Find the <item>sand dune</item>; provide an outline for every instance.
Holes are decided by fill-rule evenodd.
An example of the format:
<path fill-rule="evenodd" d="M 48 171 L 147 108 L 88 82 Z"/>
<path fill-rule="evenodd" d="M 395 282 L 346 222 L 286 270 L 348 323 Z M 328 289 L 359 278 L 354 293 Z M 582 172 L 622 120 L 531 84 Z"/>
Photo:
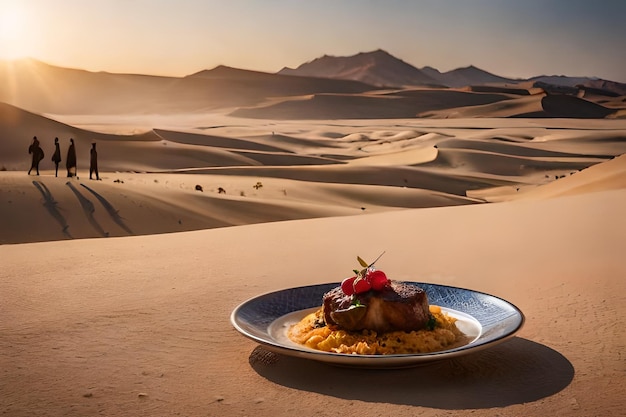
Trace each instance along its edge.
<path fill-rule="evenodd" d="M 34 113 L 28 112 L 7 104 L 0 103 L 0 136 L 2 140 L 0 147 L 0 166 L 10 170 L 22 169 L 29 164 L 28 158 L 23 157 L 34 136 L 38 137 L 47 156 L 42 163 L 51 166 L 50 158 L 54 148 L 54 138 L 58 137 L 62 146 L 62 152 L 64 157 L 70 138 L 74 139 L 77 147 L 84 149 L 84 153 L 78 153 L 78 164 L 83 167 L 88 166 L 89 150 L 93 141 L 103 142 L 117 141 L 121 143 L 129 143 L 136 147 L 146 146 L 146 143 L 159 141 L 160 137 L 151 131 L 147 131 L 132 135 L 112 135 L 79 128 Z"/>
<path fill-rule="evenodd" d="M 581 98 L 565 95 L 553 95 L 549 94 L 542 99 L 542 105 L 545 112 L 551 117 L 591 118 L 604 118 L 614 113 L 615 110 L 607 108 L 601 105 Z"/>
<path fill-rule="evenodd" d="M 579 172 L 574 171 L 569 174 L 557 175 L 554 180 L 540 186 L 534 184 L 496 187 L 468 192 L 468 196 L 491 202 L 497 202 L 519 200 L 533 200 L 563 196 L 598 192 L 608 190 L 625 189 L 626 183 L 624 172 L 626 168 L 626 159 L 624 155 L 616 158 L 590 167 Z"/>
<path fill-rule="evenodd" d="M 40 116 L 5 105 L 0 115 L 0 227 L 0 317 L 0 410 L 8 415 L 239 415 L 282 416 L 324 414 L 414 415 L 616 415 L 622 411 L 621 396 L 624 306 L 623 214 L 626 203 L 626 120 L 500 118 L 300 120 L 245 119 L 221 114 L 153 115 L 115 116 L 57 115 Z M 386 251 L 379 265 L 394 279 L 428 282 L 488 292 L 518 305 L 527 317 L 519 335 L 501 345 L 461 357 L 411 369 L 375 372 L 334 367 L 270 352 L 234 331 L 227 317 L 240 302 L 262 293 L 298 286 L 340 281 L 353 271 L 357 255 L 370 259 Z M 70 136 L 76 138 L 79 178 L 54 177 L 50 158 L 52 138 L 59 136 L 64 152 Z M 39 176 L 26 174 L 31 161 L 27 149 L 33 135 L 40 135 L 46 155 Z M 94 139 L 98 144 L 101 181 L 88 180 L 88 149 Z M 528 110 L 530 102 L 518 101 L 512 113 Z M 538 100 L 536 96 L 522 96 L 486 106 L 520 100 Z"/>
<path fill-rule="evenodd" d="M 0 85 L 0 101 L 41 114 L 82 115 L 141 115 L 152 114 L 169 115 L 206 114 L 210 112 L 228 113 L 244 118 L 288 120 L 364 119 L 429 117 L 509 117 L 622 118 L 626 105 L 621 95 L 624 85 L 603 80 L 565 77 L 541 77 L 525 81 L 502 78 L 472 66 L 450 71 L 443 74 L 431 68 L 420 70 L 392 57 L 383 50 L 348 58 L 348 74 L 332 65 L 325 71 L 304 72 L 303 76 L 265 73 L 222 66 L 181 77 L 166 77 L 132 74 L 98 73 L 54 66 L 28 59 L 0 63 L 0 78 L 9 81 Z M 536 101 L 519 100 L 529 94 L 535 96 L 546 94 L 538 108 Z M 378 85 L 397 86 L 391 91 Z M 371 81 L 370 85 L 347 77 Z M 417 89 L 414 85 L 426 85 L 431 87 Z"/>
<path fill-rule="evenodd" d="M 123 236 L 183 231 L 304 217 L 313 217 L 340 213 L 345 214 L 348 210 L 310 206 L 287 201 L 279 205 L 267 200 L 253 199 L 246 200 L 237 196 L 223 197 L 217 193 L 217 186 L 212 190 L 209 182 L 187 176 L 160 176 L 152 178 L 152 185 L 147 178 L 135 179 L 130 175 L 116 175 L 114 179 L 107 176 L 105 181 L 70 181 L 66 178 L 57 178 L 46 176 L 28 178 L 14 173 L 6 174 L 11 182 L 10 189 L 3 189 L 2 237 L 3 243 L 22 242 L 26 239 L 43 240 L 96 237 Z M 206 192 L 195 191 L 197 183 L 205 183 Z M 232 184 L 221 183 L 230 191 L 234 191 Z M 120 219 L 126 227 L 115 223 L 115 219 Z M 114 184 L 115 180 L 122 181 Z"/>
<path fill-rule="evenodd" d="M 461 106 L 474 106 L 506 100 L 510 97 L 502 94 L 488 94 L 442 89 L 424 89 L 416 90 L 412 89 L 391 92 L 386 94 L 376 93 L 354 95 L 338 94 L 319 94 L 296 100 L 292 99 L 267 105 L 248 108 L 241 108 L 231 112 L 233 116 L 253 118 L 279 119 L 367 119 L 406 118 L 415 117 L 423 113 Z"/>
<path fill-rule="evenodd" d="M 0 102 L 0 126 L 0 413 L 12 416 L 246 415 L 265 416 L 322 415 L 573 415 L 622 415 L 624 373 L 626 264 L 623 257 L 626 199 L 626 101 L 612 85 L 596 84 L 583 88 L 526 82 L 514 85 L 473 67 L 442 74 L 431 68 L 424 72 L 465 84 L 467 74 L 492 84 L 458 89 L 438 88 L 381 89 L 360 82 L 270 74 L 219 67 L 180 78 L 98 73 L 57 68 L 26 60 L 16 72 L 0 63 Z M 335 367 L 270 352 L 235 331 L 227 318 L 242 301 L 269 291 L 343 280 L 357 266 L 356 255 L 371 259 L 386 251 L 378 265 L 393 279 L 428 282 L 487 292 L 519 306 L 527 321 L 517 336 L 499 346 L 417 368 L 376 372 Z M 60 139 L 63 160 L 71 137 L 77 143 L 78 177 L 66 178 L 64 160 L 55 178 L 51 158 L 55 136 Z M 31 160 L 27 150 L 34 135 L 40 138 L 45 155 L 38 175 L 27 175 Z M 97 142 L 101 181 L 88 179 L 90 143 Z M 381 71 L 378 79 L 395 74 Z"/>
<path fill-rule="evenodd" d="M 379 186 L 362 184 L 356 185 L 293 180 L 249 175 L 158 174 L 104 173 L 102 182 L 80 179 L 56 178 L 48 172 L 41 176 L 27 176 L 22 173 L 10 172 L 1 174 L 3 186 L 0 192 L 0 243 L 13 243 L 98 237 L 126 236 L 165 233 L 304 218 L 355 215 L 405 208 L 446 206 L 475 203 L 479 200 L 432 190 Z"/>
<path fill-rule="evenodd" d="M 228 415 L 291 416 L 305 410 L 313 414 L 351 414 L 357 407 L 359 415 L 417 414 L 432 417 L 450 413 L 457 415 L 619 415 L 622 410 L 623 351 L 624 283 L 623 238 L 626 228 L 623 218 L 626 196 L 623 189 L 534 201 L 414 210 L 243 226 L 164 235 L 0 245 L 2 265 L 0 321 L 1 405 L 4 413 L 14 416 L 51 415 Z M 227 317 L 240 302 L 263 293 L 293 287 L 339 281 L 354 268 L 357 254 L 369 259 L 386 250 L 378 266 L 394 279 L 423 281 L 472 289 L 496 295 L 519 306 L 528 319 L 517 336 L 503 344 L 465 356 L 408 369 L 373 371 L 338 367 L 272 353 L 234 331 Z"/>
<path fill-rule="evenodd" d="M 582 194 L 607 190 L 617 190 L 626 188 L 626 155 L 622 155 L 614 159 L 591 167 L 573 175 L 561 177 L 558 182 L 554 182 L 541 187 L 527 188 L 515 198 L 517 199 L 528 199 L 551 198 L 559 196 Z"/>
<path fill-rule="evenodd" d="M 156 125 L 143 133 L 123 134 L 107 118 L 108 130 L 90 131 L 83 127 L 102 125 L 98 118 L 77 118 L 81 123 L 74 126 L 5 105 L 1 114 L 0 130 L 10 139 L 0 142 L 0 163 L 8 171 L 0 173 L 1 243 L 6 243 L 167 233 L 284 220 L 363 214 L 401 209 L 473 204 L 504 199 L 504 195 L 548 184 L 626 152 L 623 121 L 596 121 L 594 126 L 572 122 L 502 119 L 477 122 L 466 119 L 434 121 L 397 120 L 286 122 L 252 119 L 242 124 L 242 119 L 213 115 L 204 120 L 194 117 L 184 119 L 194 124 L 171 128 L 169 118 L 163 118 L 165 130 Z M 51 141 L 59 135 L 64 153 L 70 136 L 77 142 L 79 179 L 67 180 L 62 161 L 59 178 L 52 177 Z M 27 148 L 34 133 L 40 137 L 47 157 L 41 164 L 42 176 L 26 176 L 29 165 Z M 101 181 L 87 180 L 90 142 L 98 142 Z"/>
<path fill-rule="evenodd" d="M 543 114 L 543 108 L 541 105 L 541 99 L 544 95 L 532 95 L 500 101 L 494 103 L 447 108 L 443 110 L 429 110 L 419 114 L 420 117 L 437 118 L 464 118 L 487 117 L 541 117 Z"/>
<path fill-rule="evenodd" d="M 405 90 L 384 94 L 380 92 L 363 94 L 319 94 L 263 103 L 256 106 L 242 107 L 230 112 L 233 117 L 286 120 L 308 119 L 312 120 L 329 119 L 379 119 L 420 117 L 421 118 L 473 118 L 477 117 L 564 118 L 599 119 L 606 118 L 622 118 L 624 110 L 623 100 L 589 96 L 589 100 L 567 95 L 545 94 L 542 89 L 529 96 L 516 93 L 506 93 L 506 89 L 502 89 L 502 93 L 497 94 L 498 89 L 490 93 L 459 90 L 430 89 L 428 90 Z"/>
<path fill-rule="evenodd" d="M 295 77 L 244 70 L 220 66 L 183 77 L 166 77 L 132 74 L 120 74 L 56 67 L 31 59 L 9 62 L 0 61 L 0 78 L 9 82 L 0 85 L 0 102 L 6 102 L 37 113 L 81 114 L 112 114 L 116 115 L 153 113 L 162 114 L 189 113 L 262 104 L 270 97 L 324 93 L 359 93 L 377 89 L 370 85 L 355 81 L 326 79 L 307 77 Z"/>

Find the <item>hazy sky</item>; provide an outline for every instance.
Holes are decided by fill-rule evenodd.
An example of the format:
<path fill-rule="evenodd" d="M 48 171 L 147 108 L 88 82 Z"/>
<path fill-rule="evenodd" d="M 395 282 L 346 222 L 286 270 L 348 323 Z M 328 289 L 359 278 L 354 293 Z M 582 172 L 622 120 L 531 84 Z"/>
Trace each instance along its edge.
<path fill-rule="evenodd" d="M 417 67 L 432 66 L 442 71 L 473 65 L 501 76 L 514 77 L 561 74 L 576 76 L 595 76 L 626 83 L 626 0 L 334 0 L 0 0 L 0 59 L 30 56 L 52 64 L 101 71 L 183 76 L 222 64 L 238 68 L 275 72 L 285 66 L 294 67 L 323 55 L 347 56 L 380 48 Z"/>

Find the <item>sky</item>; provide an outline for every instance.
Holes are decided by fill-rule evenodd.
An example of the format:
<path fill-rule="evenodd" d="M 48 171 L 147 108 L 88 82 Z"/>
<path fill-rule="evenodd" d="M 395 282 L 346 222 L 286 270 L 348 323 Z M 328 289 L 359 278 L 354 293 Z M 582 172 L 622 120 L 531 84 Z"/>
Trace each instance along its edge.
<path fill-rule="evenodd" d="M 501 76 L 521 79 L 539 75 L 560 75 L 597 77 L 626 83 L 626 0 L 280 0 L 0 0 L 0 59 L 34 58 L 54 65 L 98 71 L 176 76 L 183 76 L 220 65 L 266 72 L 276 72 L 285 66 L 293 68 L 324 55 L 345 56 L 382 49 L 418 68 L 431 66 L 443 72 L 471 65 Z"/>

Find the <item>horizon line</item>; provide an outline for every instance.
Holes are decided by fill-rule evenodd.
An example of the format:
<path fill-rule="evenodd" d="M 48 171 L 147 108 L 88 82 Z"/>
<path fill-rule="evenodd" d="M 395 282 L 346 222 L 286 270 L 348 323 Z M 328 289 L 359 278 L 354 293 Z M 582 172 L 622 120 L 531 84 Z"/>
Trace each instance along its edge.
<path fill-rule="evenodd" d="M 45 60 L 31 56 L 25 56 L 17 58 L 0 58 L 0 63 L 7 64 L 14 64 L 21 61 L 34 61 L 49 66 L 71 70 L 83 71 L 96 74 L 101 73 L 116 75 L 147 76 L 166 78 L 185 78 L 204 71 L 211 71 L 221 67 L 238 70 L 277 75 L 284 69 L 296 70 L 299 66 L 295 68 L 284 66 L 280 70 L 273 72 L 256 69 L 236 67 L 225 64 L 218 64 L 211 68 L 206 67 L 183 75 L 179 75 L 151 73 L 128 71 L 116 71 L 91 69 L 75 66 L 58 64 Z M 350 58 L 362 54 L 370 54 L 378 51 L 382 51 L 416 69 L 421 71 L 425 68 L 430 68 L 438 71 L 442 74 L 464 69 L 474 68 L 502 78 L 507 78 L 514 81 L 528 81 L 534 78 L 547 77 L 584 78 L 591 80 L 600 80 L 613 82 L 621 84 L 626 84 L 626 82 L 618 81 L 594 75 L 583 75 L 549 74 L 545 73 L 526 77 L 513 77 L 497 74 L 473 64 L 459 67 L 443 72 L 434 66 L 428 65 L 419 68 L 391 54 L 383 49 L 379 48 L 374 50 L 366 52 L 358 52 L 352 55 L 333 55 L 325 54 L 299 65 L 303 65 L 324 57 L 341 58 Z M 299 76 L 300 75 L 280 74 L 281 75 Z"/>

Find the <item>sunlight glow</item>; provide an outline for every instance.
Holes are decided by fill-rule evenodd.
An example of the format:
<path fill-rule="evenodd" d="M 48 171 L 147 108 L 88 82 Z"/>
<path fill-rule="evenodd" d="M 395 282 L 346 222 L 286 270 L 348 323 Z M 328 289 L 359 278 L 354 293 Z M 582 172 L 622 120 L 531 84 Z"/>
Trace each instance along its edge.
<path fill-rule="evenodd" d="M 26 21 L 24 12 L 19 8 L 17 4 L 3 4 L 0 4 L 0 59 L 14 59 L 26 56 L 25 46 L 28 38 L 26 30 Z"/>
<path fill-rule="evenodd" d="M 424 0 L 381 2 L 351 0 L 306 2 L 251 0 L 230 1 L 206 0 L 169 1 L 161 0 L 0 0 L 0 61 L 30 57 L 50 64 L 86 70 L 176 76 L 182 76 L 221 65 L 257 71 L 277 72 L 284 66 L 295 67 L 324 55 L 345 56 L 382 49 L 416 67 L 431 66 L 443 72 L 471 65 L 504 77 L 523 78 L 546 74 L 562 74 L 599 77 L 626 83 L 623 41 L 626 37 L 626 26 L 622 21 L 626 11 L 626 0 L 550 0 L 502 1 L 470 0 L 451 2 Z"/>

